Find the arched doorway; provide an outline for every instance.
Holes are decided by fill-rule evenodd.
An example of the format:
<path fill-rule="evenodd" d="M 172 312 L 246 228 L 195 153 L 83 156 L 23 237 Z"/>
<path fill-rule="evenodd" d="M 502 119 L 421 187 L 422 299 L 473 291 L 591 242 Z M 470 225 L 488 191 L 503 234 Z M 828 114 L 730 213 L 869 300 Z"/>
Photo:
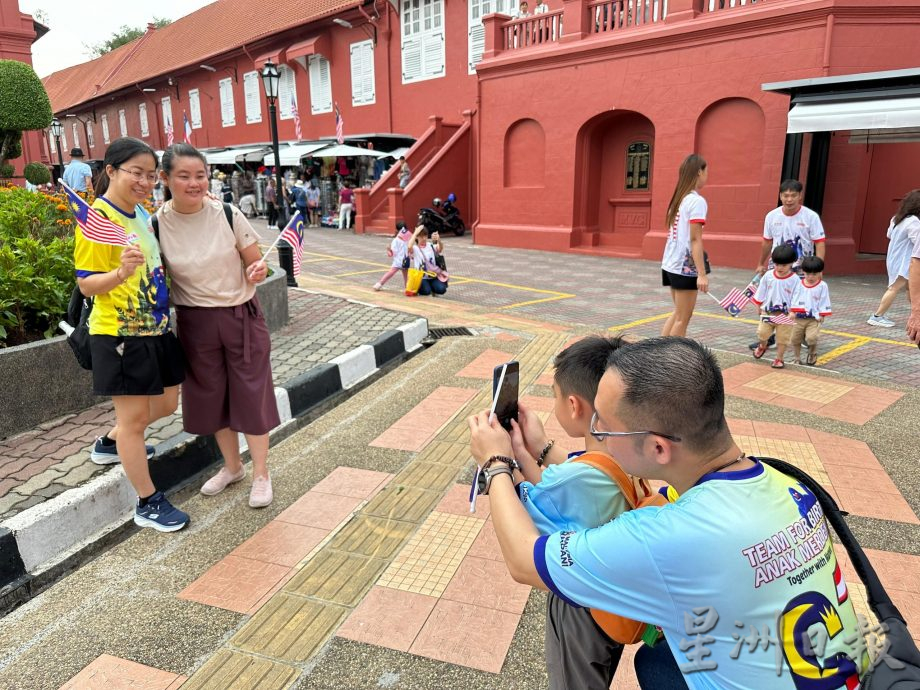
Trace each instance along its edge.
<path fill-rule="evenodd" d="M 654 125 L 647 117 L 632 111 L 614 111 L 594 117 L 582 126 L 577 141 L 575 190 L 574 197 L 576 201 L 573 238 L 575 246 L 596 248 L 626 255 L 639 254 L 643 239 L 650 227 L 654 152 Z"/>

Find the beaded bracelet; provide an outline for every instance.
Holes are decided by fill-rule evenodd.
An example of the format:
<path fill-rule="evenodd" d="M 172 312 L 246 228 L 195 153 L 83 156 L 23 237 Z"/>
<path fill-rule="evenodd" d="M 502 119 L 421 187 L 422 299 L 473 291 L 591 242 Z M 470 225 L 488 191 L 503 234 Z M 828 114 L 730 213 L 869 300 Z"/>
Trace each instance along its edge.
<path fill-rule="evenodd" d="M 541 467 L 545 465 L 546 458 L 548 454 L 555 444 L 555 440 L 550 440 L 545 446 L 542 450 L 537 459 L 537 465 Z"/>

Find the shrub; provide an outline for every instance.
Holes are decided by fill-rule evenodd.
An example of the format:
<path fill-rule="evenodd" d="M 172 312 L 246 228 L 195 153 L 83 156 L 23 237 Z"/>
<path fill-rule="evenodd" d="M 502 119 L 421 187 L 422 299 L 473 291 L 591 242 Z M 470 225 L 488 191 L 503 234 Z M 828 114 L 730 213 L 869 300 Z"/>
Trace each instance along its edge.
<path fill-rule="evenodd" d="M 0 163 L 0 178 L 9 178 L 13 177 L 15 171 L 13 165 L 8 163 Z"/>
<path fill-rule="evenodd" d="M 63 196 L 32 192 L 16 187 L 1 187 L 0 192 L 0 346 L 14 345 L 54 335 L 57 323 L 65 312 L 74 283 L 73 260 L 73 219 Z"/>
<path fill-rule="evenodd" d="M 42 83 L 30 65 L 15 60 L 0 60 L 0 165 L 9 159 L 15 159 L 22 155 L 21 138 L 21 131 L 44 129 L 50 125 L 52 118 L 52 112 L 49 99 Z"/>
<path fill-rule="evenodd" d="M 25 166 L 23 173 L 26 180 L 34 185 L 43 185 L 51 182 L 51 174 L 49 169 L 44 165 L 38 162 L 31 162 Z"/>

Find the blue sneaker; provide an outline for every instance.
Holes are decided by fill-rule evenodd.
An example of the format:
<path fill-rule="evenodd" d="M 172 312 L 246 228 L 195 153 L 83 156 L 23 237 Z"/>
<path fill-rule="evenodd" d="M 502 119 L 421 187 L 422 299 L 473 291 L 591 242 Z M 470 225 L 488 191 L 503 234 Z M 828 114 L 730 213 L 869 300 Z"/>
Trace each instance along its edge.
<path fill-rule="evenodd" d="M 158 531 L 165 532 L 172 532 L 180 530 L 189 523 L 190 517 L 184 512 L 174 507 L 166 498 L 162 492 L 157 491 L 147 502 L 143 507 L 138 504 L 135 511 L 134 520 L 135 524 L 142 527 L 151 527 Z"/>
<path fill-rule="evenodd" d="M 115 443 L 105 444 L 102 437 L 97 437 L 93 446 L 90 456 L 91 461 L 98 465 L 118 464 L 120 460 Z M 146 445 L 147 460 L 151 459 L 155 454 L 155 447 L 151 445 Z"/>

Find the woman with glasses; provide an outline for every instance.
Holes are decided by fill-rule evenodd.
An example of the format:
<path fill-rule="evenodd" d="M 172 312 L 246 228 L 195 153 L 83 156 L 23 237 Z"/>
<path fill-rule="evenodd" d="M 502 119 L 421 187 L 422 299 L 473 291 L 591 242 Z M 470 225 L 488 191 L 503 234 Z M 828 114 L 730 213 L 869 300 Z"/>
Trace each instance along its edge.
<path fill-rule="evenodd" d="M 141 140 L 126 137 L 115 140 L 105 153 L 104 168 L 94 186 L 98 195 L 92 206 L 102 215 L 125 230 L 129 242 L 124 246 L 97 243 L 86 239 L 78 228 L 75 234 L 74 260 L 78 285 L 84 296 L 96 298 L 89 322 L 94 394 L 112 397 L 117 426 L 96 441 L 90 458 L 98 464 L 121 464 L 138 497 L 134 520 L 140 526 L 167 532 L 179 530 L 189 523 L 189 515 L 173 507 L 153 483 L 147 462 L 154 450 L 143 441 L 149 423 L 176 412 L 179 385 L 184 379 L 184 359 L 179 342 L 170 329 L 168 291 L 158 244 L 148 227 L 148 214 L 141 204 L 150 195 L 157 178 L 158 159 L 153 149 Z"/>

